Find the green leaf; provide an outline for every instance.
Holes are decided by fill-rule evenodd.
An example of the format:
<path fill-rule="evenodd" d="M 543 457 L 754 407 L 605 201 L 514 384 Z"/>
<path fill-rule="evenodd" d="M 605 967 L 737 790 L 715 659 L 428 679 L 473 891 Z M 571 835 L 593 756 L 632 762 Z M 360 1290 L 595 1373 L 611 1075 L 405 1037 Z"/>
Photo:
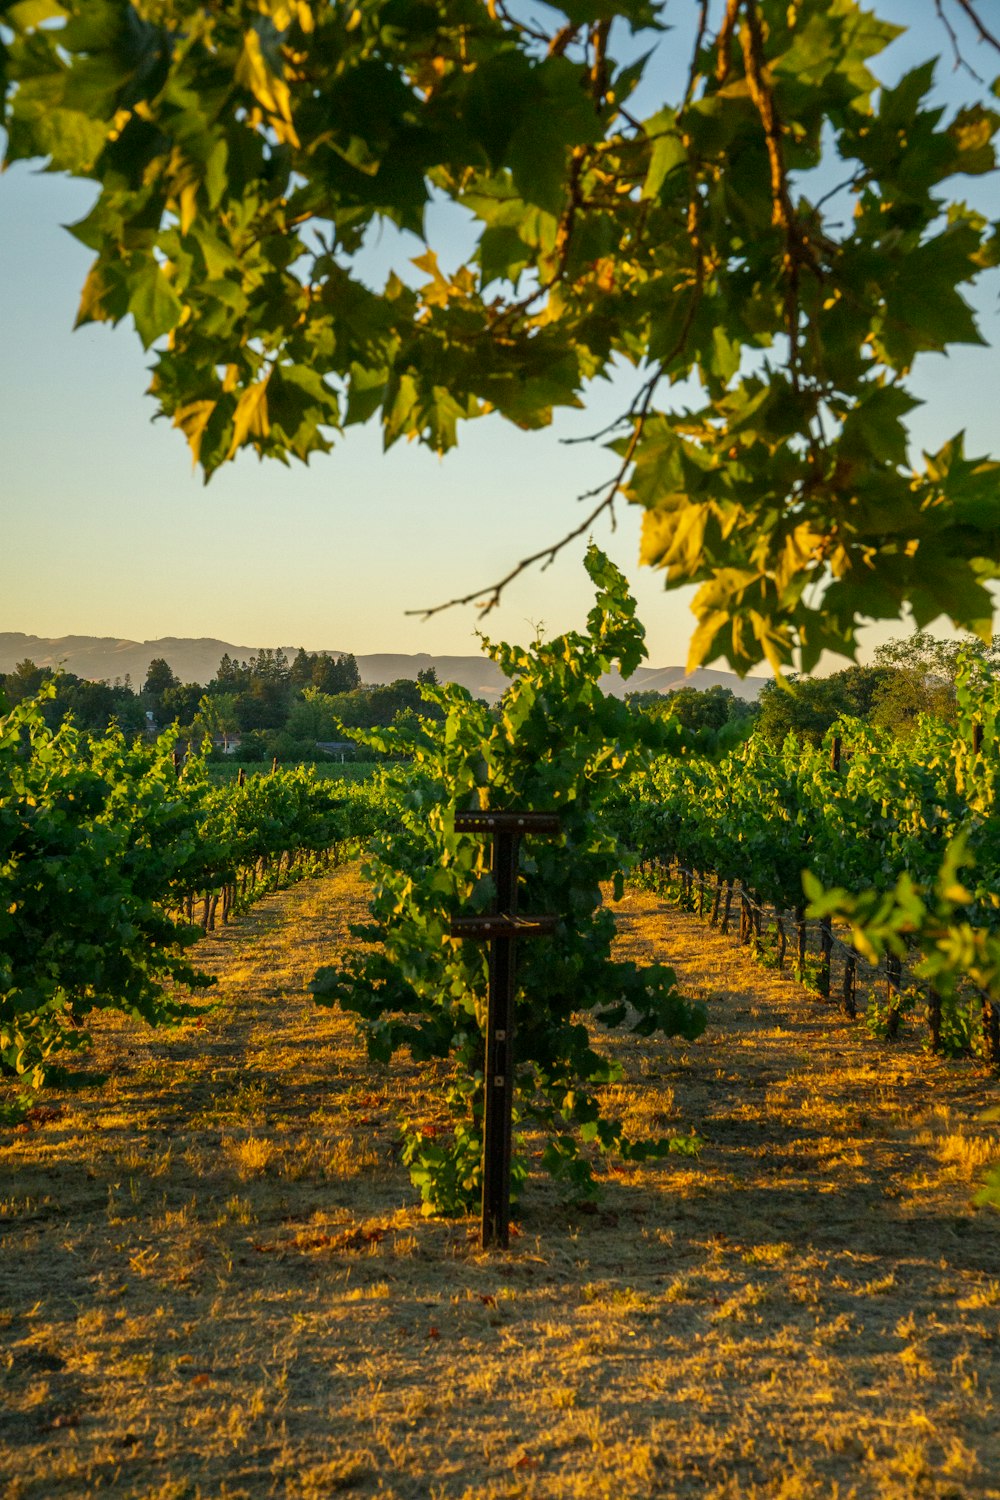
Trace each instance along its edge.
<path fill-rule="evenodd" d="M 676 122 L 676 114 L 671 110 L 663 110 L 647 123 L 647 131 L 653 143 L 649 164 L 642 190 L 643 198 L 656 199 L 668 175 L 677 168 L 687 164 L 688 154 Z"/>
<path fill-rule="evenodd" d="M 136 327 L 145 348 L 149 348 L 156 340 L 176 326 L 183 314 L 183 304 L 162 269 L 154 262 L 147 262 L 139 271 L 128 278 L 128 309 L 133 315 Z"/>
<path fill-rule="evenodd" d="M 902 389 L 894 386 L 880 386 L 863 392 L 859 401 L 853 406 L 844 422 L 838 448 L 842 454 L 865 455 L 900 466 L 906 462 L 908 435 L 902 419 L 922 403 Z"/>
<path fill-rule="evenodd" d="M 20 0 L 5 7 L 4 20 L 17 31 L 29 31 L 39 26 L 45 21 L 57 18 L 63 20 L 67 14 L 65 8 L 54 0 Z"/>

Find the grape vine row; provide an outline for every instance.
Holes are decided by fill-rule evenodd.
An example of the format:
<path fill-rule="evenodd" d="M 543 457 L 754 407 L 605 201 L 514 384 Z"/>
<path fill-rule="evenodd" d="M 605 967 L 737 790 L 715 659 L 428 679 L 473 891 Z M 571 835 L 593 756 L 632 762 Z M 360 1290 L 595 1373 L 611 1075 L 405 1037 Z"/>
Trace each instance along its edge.
<path fill-rule="evenodd" d="M 180 1020 L 193 1010 L 176 992 L 211 983 L 189 961 L 188 951 L 199 935 L 268 891 L 343 857 L 373 830 L 380 816 L 377 785 L 323 781 L 302 768 L 249 777 L 242 786 L 214 788 L 203 757 L 190 756 L 179 771 L 175 766 L 173 736 L 169 732 L 151 745 L 130 743 L 121 732 L 92 737 L 68 723 L 52 732 L 37 700 L 23 703 L 0 720 L 0 1071 L 40 1082 L 53 1055 L 87 1044 L 86 1017 L 95 1008 L 114 1008 L 156 1024 Z"/>
<path fill-rule="evenodd" d="M 997 788 L 1000 777 L 1000 687 L 967 673 L 959 683 L 960 722 L 956 727 L 930 717 L 919 719 L 911 735 L 901 739 L 855 721 L 842 722 L 820 747 L 804 746 L 792 736 L 778 748 L 755 736 L 721 760 L 666 756 L 619 789 L 613 813 L 618 834 L 647 880 L 662 880 L 674 869 L 688 900 L 697 889 L 704 910 L 707 879 L 715 918 L 722 900 L 738 899 L 742 934 L 759 942 L 761 913 L 769 911 L 781 959 L 791 939 L 801 968 L 804 963 L 803 935 L 808 915 L 820 921 L 819 988 L 829 994 L 833 918 L 842 918 L 850 952 L 872 963 L 884 958 L 891 993 L 883 1023 L 891 1036 L 916 995 L 903 981 L 903 971 L 923 985 L 933 1048 L 953 1053 L 979 1052 L 1000 1065 L 1000 820 L 997 815 Z M 852 1012 L 856 974 L 846 957 L 845 1001 Z"/>

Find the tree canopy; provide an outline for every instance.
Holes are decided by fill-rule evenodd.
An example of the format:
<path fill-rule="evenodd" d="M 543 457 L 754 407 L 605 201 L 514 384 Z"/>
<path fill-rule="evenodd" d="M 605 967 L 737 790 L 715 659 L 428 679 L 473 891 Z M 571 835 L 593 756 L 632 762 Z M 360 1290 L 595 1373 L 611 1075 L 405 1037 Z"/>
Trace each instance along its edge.
<path fill-rule="evenodd" d="M 858 623 L 911 610 L 919 627 L 942 614 L 988 638 L 993 607 L 985 583 L 1000 573 L 1000 465 L 965 453 L 961 434 L 913 466 L 904 419 L 917 403 L 907 383 L 919 354 L 982 340 L 963 289 L 1000 261 L 1000 235 L 953 180 L 994 171 L 998 115 L 970 75 L 968 102 L 949 113 L 931 102 L 933 61 L 882 88 L 872 66 L 899 28 L 849 0 L 559 0 L 540 19 L 505 0 L 235 0 L 223 6 L 178 0 L 1 0 L 0 43 L 8 160 L 33 159 L 100 185 L 94 208 L 72 231 L 96 256 L 81 297 L 79 321 L 131 319 L 153 356 L 152 397 L 185 436 L 206 477 L 245 448 L 285 461 L 326 450 L 345 427 L 378 417 L 387 445 L 407 436 L 443 452 L 457 442 L 459 422 L 495 412 L 523 429 L 549 424 L 556 408 L 583 404 L 590 381 L 633 370 L 634 398 L 605 435 L 611 472 L 572 537 L 622 495 L 644 509 L 642 560 L 663 571 L 668 586 L 698 582 L 690 665 L 722 657 L 743 672 L 762 660 L 812 669 L 824 648 L 852 654 Z M 386 222 L 425 240 L 412 274 L 370 284 L 365 239 Z M 443 264 L 427 236 L 427 207 L 439 199 L 463 210 L 473 246 L 461 264 Z M 690 27 L 689 55 L 677 88 L 660 88 L 656 42 L 675 20 Z M 960 13 L 989 49 L 1000 50 L 972 0 L 936 0 L 942 45 Z M 528 558 L 484 594 L 494 600 Z M 632 105 L 659 88 L 654 110 Z"/>

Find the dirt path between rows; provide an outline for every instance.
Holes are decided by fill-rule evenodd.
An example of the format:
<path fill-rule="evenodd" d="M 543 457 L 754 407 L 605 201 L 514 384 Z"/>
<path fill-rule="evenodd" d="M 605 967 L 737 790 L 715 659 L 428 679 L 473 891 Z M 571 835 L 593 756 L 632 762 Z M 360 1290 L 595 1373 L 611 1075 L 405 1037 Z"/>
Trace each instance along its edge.
<path fill-rule="evenodd" d="M 11 1500 L 104 1495 L 140 1500 L 510 1497 L 661 1497 L 756 1500 L 1000 1497 L 1000 1214 L 972 1207 L 973 1188 L 1000 1147 L 984 1112 L 998 1101 L 996 1084 L 973 1064 L 927 1058 L 913 1040 L 884 1046 L 699 923 L 646 895 L 629 895 L 618 909 L 623 953 L 674 962 L 686 991 L 707 1001 L 711 1027 L 697 1043 L 613 1041 L 626 1078 L 607 1092 L 636 1134 L 695 1128 L 706 1138 L 700 1158 L 610 1170 L 597 1213 L 568 1210 L 547 1180 L 531 1178 L 510 1254 L 482 1255 L 471 1224 L 422 1219 L 394 1141 L 400 1114 L 433 1117 L 433 1100 L 412 1063 L 373 1070 L 343 1016 L 315 1008 L 304 989 L 314 969 L 348 945 L 347 923 L 361 914 L 364 891 L 350 869 L 272 898 L 197 950 L 200 962 L 219 976 L 218 1007 L 171 1037 L 103 1019 L 88 1066 L 110 1072 L 101 1088 L 50 1091 L 25 1125 L 0 1128 L 0 1492 Z"/>

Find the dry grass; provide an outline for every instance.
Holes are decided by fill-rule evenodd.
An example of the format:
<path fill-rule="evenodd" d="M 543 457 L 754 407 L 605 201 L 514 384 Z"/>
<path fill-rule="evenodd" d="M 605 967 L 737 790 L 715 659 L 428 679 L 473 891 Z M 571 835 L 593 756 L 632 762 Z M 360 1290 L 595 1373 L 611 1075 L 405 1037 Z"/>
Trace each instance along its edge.
<path fill-rule="evenodd" d="M 995 1099 L 994 1083 L 974 1068 L 868 1042 L 787 980 L 752 966 L 730 943 L 648 897 L 630 896 L 621 907 L 621 943 L 635 958 L 666 956 L 711 1009 L 712 1028 L 697 1044 L 612 1042 L 627 1078 L 610 1093 L 637 1132 L 697 1126 L 708 1142 L 700 1160 L 610 1171 L 599 1211 L 572 1213 L 546 1181 L 532 1179 L 510 1254 L 483 1256 L 469 1224 L 424 1221 L 393 1146 L 397 1116 L 434 1108 L 417 1068 L 371 1069 L 343 1017 L 316 1009 L 303 992 L 313 968 L 342 946 L 363 895 L 351 870 L 273 899 L 199 950 L 220 978 L 219 1007 L 171 1038 L 104 1023 L 90 1066 L 112 1070 L 105 1087 L 46 1097 L 54 1109 L 0 1135 L 0 1488 L 9 1500 L 105 1495 L 140 1500 L 324 1499 L 339 1495 L 462 1500 L 672 1496 L 710 1500 L 901 1500 L 1000 1497 L 997 1337 L 1000 1326 L 1000 1221 L 970 1208 L 971 1187 L 998 1144 L 979 1114 Z"/>

